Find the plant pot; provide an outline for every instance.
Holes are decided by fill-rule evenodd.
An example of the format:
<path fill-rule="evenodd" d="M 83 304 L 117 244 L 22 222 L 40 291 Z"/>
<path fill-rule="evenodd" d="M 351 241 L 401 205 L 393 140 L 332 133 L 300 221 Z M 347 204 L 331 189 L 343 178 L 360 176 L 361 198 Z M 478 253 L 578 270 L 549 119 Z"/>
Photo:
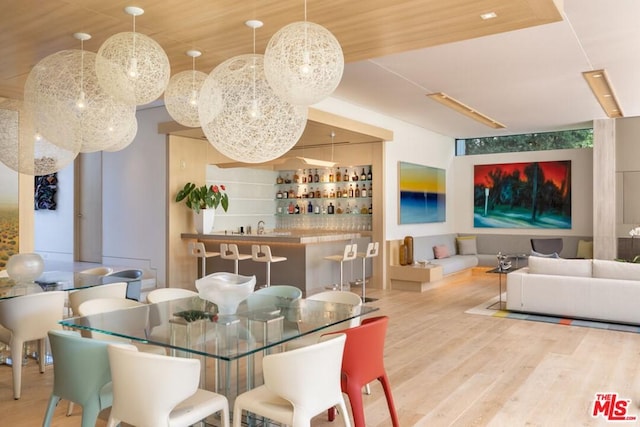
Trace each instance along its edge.
<path fill-rule="evenodd" d="M 195 228 L 198 234 L 207 234 L 211 233 L 214 224 L 215 216 L 215 209 L 201 209 L 199 213 L 193 212 L 193 219 Z"/>

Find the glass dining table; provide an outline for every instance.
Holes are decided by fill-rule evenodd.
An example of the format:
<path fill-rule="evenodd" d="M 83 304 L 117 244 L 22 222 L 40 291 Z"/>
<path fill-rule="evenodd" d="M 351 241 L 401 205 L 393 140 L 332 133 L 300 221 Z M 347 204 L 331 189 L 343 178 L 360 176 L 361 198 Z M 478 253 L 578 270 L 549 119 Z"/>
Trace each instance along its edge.
<path fill-rule="evenodd" d="M 8 277 L 4 277 L 0 278 L 0 299 L 10 298 L 18 296 L 48 291 L 53 291 L 58 290 L 69 291 L 118 282 L 128 282 L 140 279 L 127 278 L 114 276 L 102 276 L 70 271 L 46 271 L 33 282 L 18 282 Z"/>
<path fill-rule="evenodd" d="M 268 295 L 251 294 L 249 298 L 241 303 L 234 315 L 218 315 L 216 305 L 198 297 L 191 297 L 91 315 L 64 319 L 59 323 L 67 328 L 90 332 L 93 336 L 163 347 L 167 355 L 201 358 L 201 387 L 224 394 L 229 400 L 231 408 L 237 395 L 262 383 L 261 361 L 263 356 L 271 352 L 283 351 L 287 342 L 311 334 L 320 334 L 324 331 L 349 326 L 349 320 L 375 312 L 379 308 L 367 305 L 358 306 L 303 299 L 294 300 Z"/>

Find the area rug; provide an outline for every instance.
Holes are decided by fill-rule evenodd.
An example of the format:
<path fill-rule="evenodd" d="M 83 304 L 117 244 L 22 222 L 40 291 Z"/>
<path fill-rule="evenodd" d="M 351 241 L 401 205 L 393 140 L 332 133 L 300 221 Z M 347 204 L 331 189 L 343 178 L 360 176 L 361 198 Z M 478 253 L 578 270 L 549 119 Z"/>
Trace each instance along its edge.
<path fill-rule="evenodd" d="M 568 326 L 576 326 L 618 331 L 636 333 L 640 333 L 640 326 L 629 325 L 616 323 L 565 318 L 552 316 L 514 312 L 503 309 L 497 310 L 498 296 L 496 296 L 490 300 L 464 312 L 468 314 L 482 315 L 503 318 L 542 322 L 550 323 Z M 502 297 L 503 305 L 506 300 L 506 292 Z M 494 308 L 486 308 L 488 307 L 496 307 Z"/>

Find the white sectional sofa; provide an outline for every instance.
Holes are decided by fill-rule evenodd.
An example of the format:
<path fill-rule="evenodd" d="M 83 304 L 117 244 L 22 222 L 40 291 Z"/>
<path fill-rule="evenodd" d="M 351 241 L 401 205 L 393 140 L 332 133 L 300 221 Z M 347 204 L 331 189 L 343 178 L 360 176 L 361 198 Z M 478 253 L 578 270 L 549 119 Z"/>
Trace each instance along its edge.
<path fill-rule="evenodd" d="M 627 263 L 615 261 L 582 259 L 558 259 L 535 257 L 530 257 L 528 267 L 513 271 L 507 275 L 507 309 L 513 311 L 527 312 L 574 318 L 580 318 L 634 324 L 640 324 L 640 264 Z"/>

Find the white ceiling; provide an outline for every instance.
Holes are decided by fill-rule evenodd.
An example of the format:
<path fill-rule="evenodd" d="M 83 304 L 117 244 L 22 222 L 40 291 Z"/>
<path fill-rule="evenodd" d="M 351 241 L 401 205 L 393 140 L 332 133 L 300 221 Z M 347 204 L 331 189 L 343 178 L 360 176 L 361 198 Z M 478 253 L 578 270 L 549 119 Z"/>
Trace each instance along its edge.
<path fill-rule="evenodd" d="M 625 117 L 640 116 L 640 0 L 564 0 L 564 6 L 559 5 L 564 21 L 468 40 L 346 64 L 343 79 L 334 96 L 449 136 L 463 138 L 536 132 L 585 127 L 591 126 L 591 120 L 607 118 L 584 80 L 582 72 L 605 67 Z M 505 129 L 495 130 L 463 116 L 425 97 L 425 93 L 443 92 L 506 125 Z"/>

